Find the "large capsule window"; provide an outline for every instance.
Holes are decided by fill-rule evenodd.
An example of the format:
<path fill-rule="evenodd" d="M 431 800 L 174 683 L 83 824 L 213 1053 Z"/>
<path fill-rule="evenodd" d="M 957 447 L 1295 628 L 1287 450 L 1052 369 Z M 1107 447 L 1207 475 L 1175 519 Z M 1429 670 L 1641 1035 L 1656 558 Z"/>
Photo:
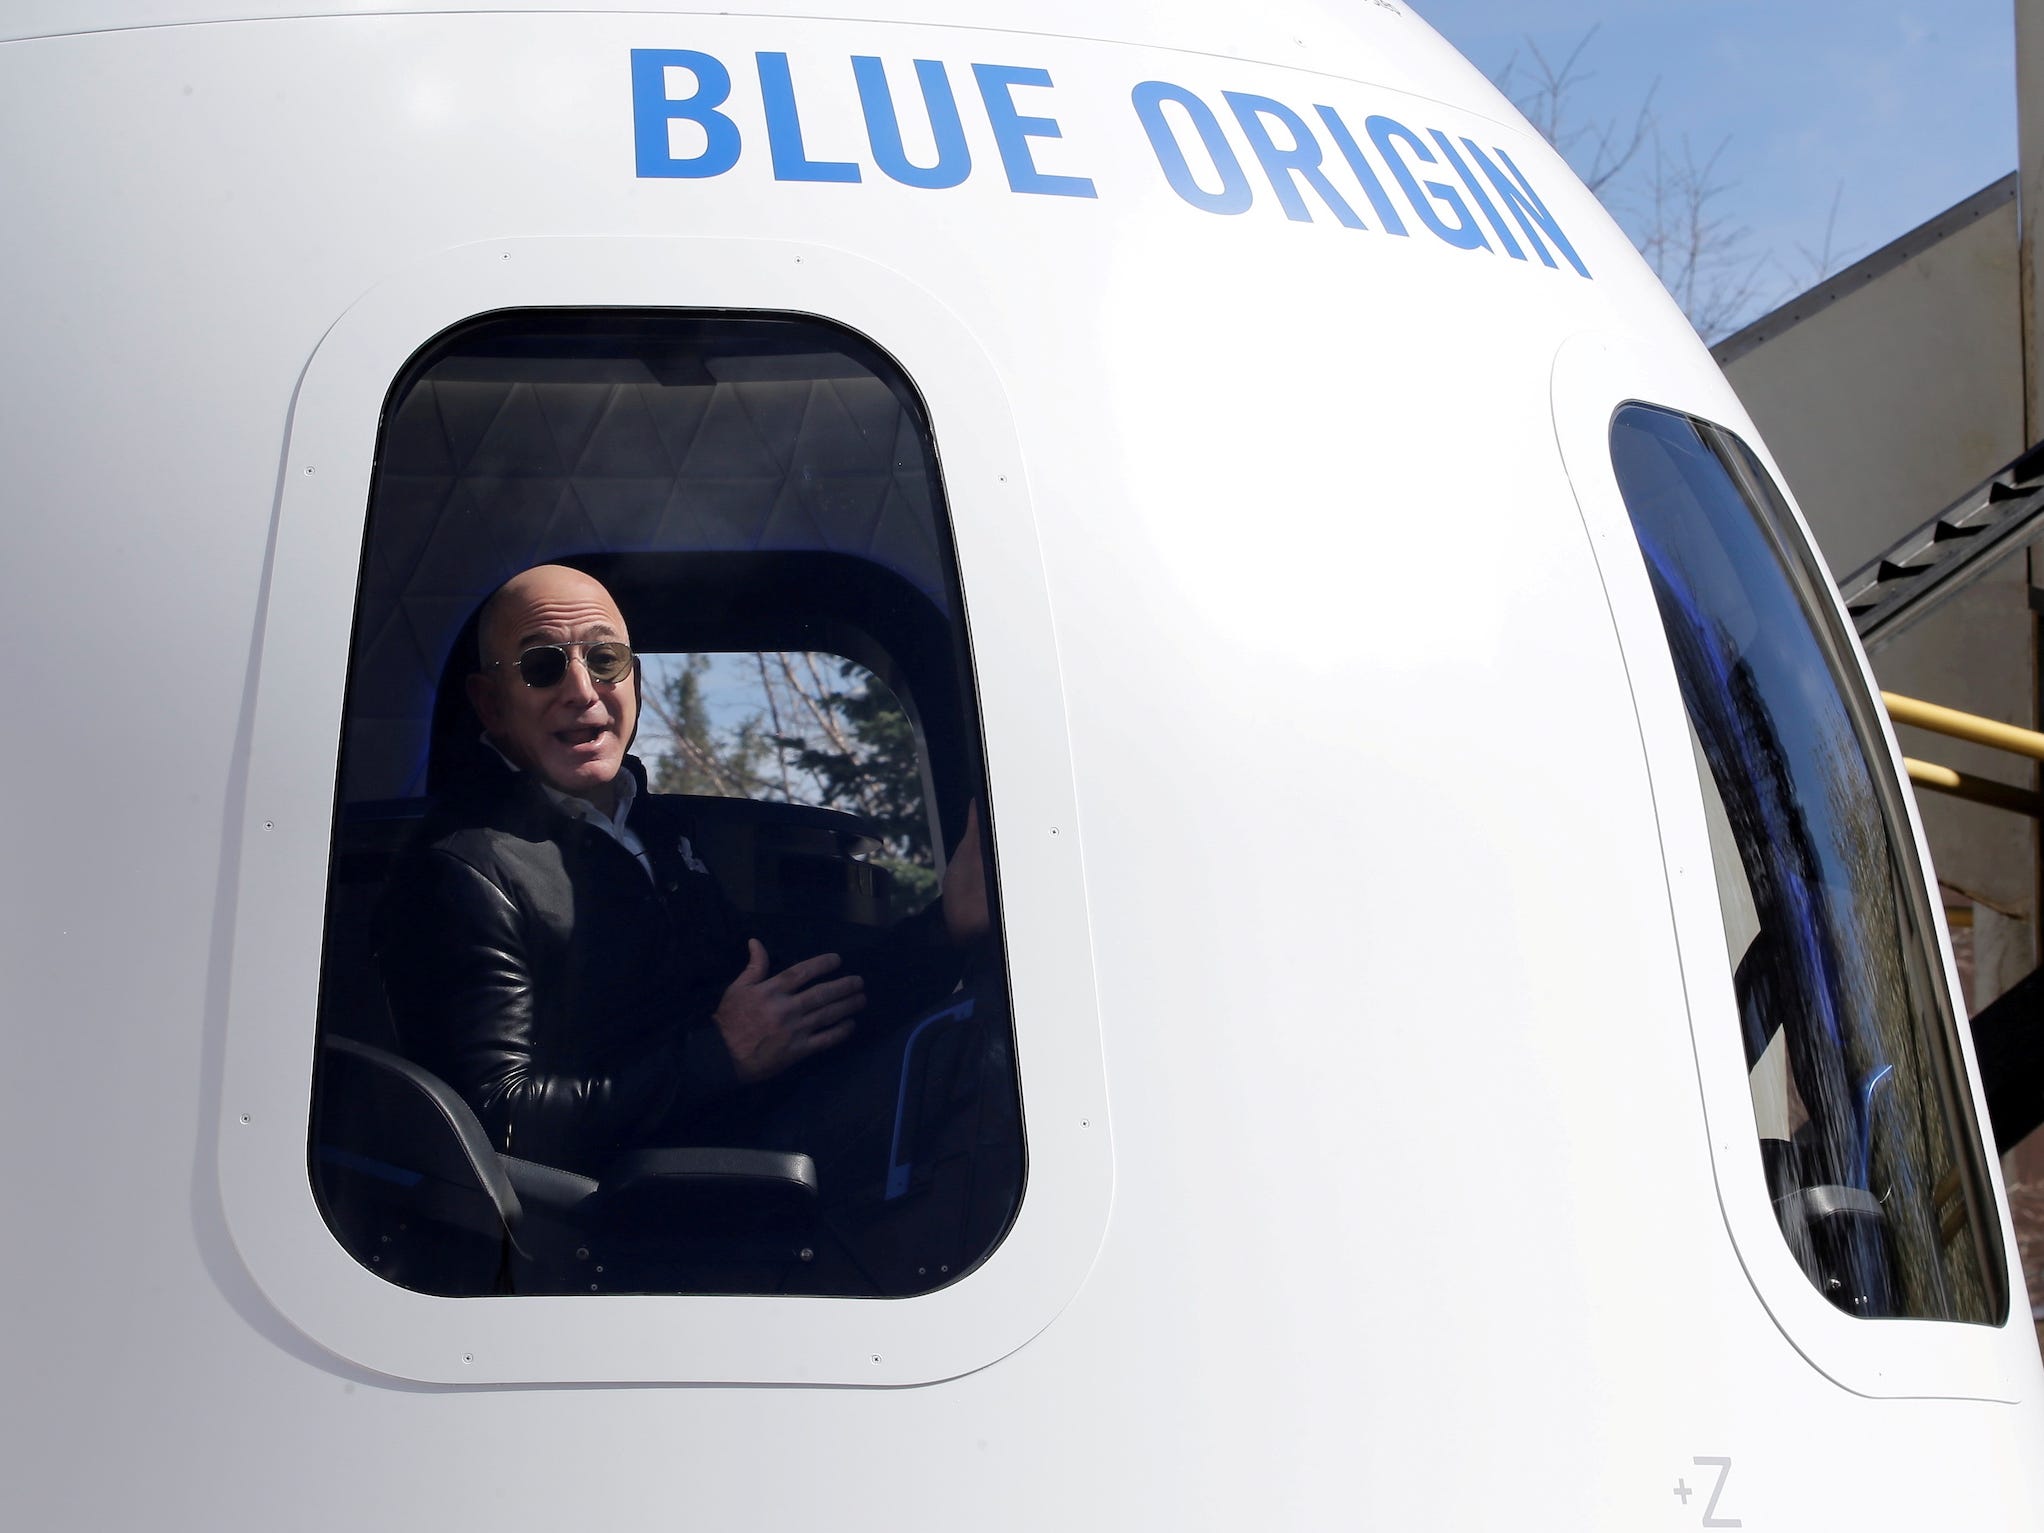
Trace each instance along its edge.
<path fill-rule="evenodd" d="M 1881 734 L 1823 577 L 1766 474 L 1746 446 L 1716 427 L 1664 410 L 1629 405 L 1616 413 L 1610 439 L 1618 480 L 1648 569 L 1686 707 L 1705 806 L 1767 1190 L 1783 1235 L 1812 1285 L 1847 1314 L 1999 1323 L 2005 1311 L 2002 1256 L 1924 887 Z"/>
<path fill-rule="evenodd" d="M 354 1257 L 397 1284 L 435 1294 L 750 1293 L 899 1297 L 942 1287 L 981 1261 L 1009 1224 L 1022 1191 L 1022 1131 L 972 668 L 932 440 L 918 398 L 890 361 L 856 336 L 817 322 L 760 317 L 517 312 L 462 327 L 416 357 L 388 399 L 372 492 L 347 686 L 308 1167 L 328 1227 Z"/>

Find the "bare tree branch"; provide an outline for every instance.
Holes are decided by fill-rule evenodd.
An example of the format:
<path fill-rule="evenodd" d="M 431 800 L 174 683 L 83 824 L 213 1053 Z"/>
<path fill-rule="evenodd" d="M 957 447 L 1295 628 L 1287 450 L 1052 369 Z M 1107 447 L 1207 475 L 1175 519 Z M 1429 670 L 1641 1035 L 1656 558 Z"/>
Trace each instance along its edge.
<path fill-rule="evenodd" d="M 1716 209 L 1730 185 L 1719 178 L 1718 167 L 1730 140 L 1723 139 L 1700 164 L 1685 134 L 1678 158 L 1666 151 L 1656 133 L 1649 183 L 1650 215 L 1636 239 L 1639 247 L 1701 336 L 1709 343 L 1728 333 L 1760 303 L 1763 291 L 1762 275 L 1770 263 L 1767 254 L 1747 255 L 1749 230 Z"/>
<path fill-rule="evenodd" d="M 1812 274 L 1805 282 L 1766 252 L 1749 252 L 1750 231 L 1724 211 L 1724 199 L 1735 187 L 1721 174 L 1729 137 L 1699 161 L 1684 135 L 1676 152 L 1665 145 L 1656 102 L 1659 80 L 1649 83 L 1634 112 L 1588 124 L 1573 115 L 1582 89 L 1596 77 L 1584 60 L 1601 27 L 1593 24 L 1559 60 L 1528 36 L 1493 80 L 1615 216 L 1706 342 L 1718 340 L 1766 304 L 1777 287 L 1800 288 L 1829 275 L 1841 259 L 1834 250 L 1836 218 L 1843 187 L 1835 197 L 1821 252 L 1797 247 Z"/>
<path fill-rule="evenodd" d="M 1615 118 L 1599 124 L 1575 124 L 1570 117 L 1573 95 L 1596 76 L 1582 67 L 1583 58 L 1602 24 L 1591 25 L 1558 67 L 1530 36 L 1524 46 L 1533 63 L 1523 67 L 1516 51 L 1494 80 L 1546 140 L 1572 164 L 1591 191 L 1599 195 L 1627 169 L 1651 140 L 1657 121 L 1653 103 L 1659 87 L 1658 78 L 1650 84 L 1627 130 Z M 1580 152 L 1588 140 L 1589 153 Z"/>
<path fill-rule="evenodd" d="M 1844 189 L 1842 180 L 1835 188 L 1828 212 L 1822 246 L 1815 252 L 1799 242 L 1796 247 L 1806 266 L 1808 275 L 1800 280 L 1805 287 L 1812 286 L 1826 279 L 1849 261 L 1854 253 L 1850 250 L 1842 252 L 1835 250 L 1836 225 Z"/>
<path fill-rule="evenodd" d="M 788 770 L 787 749 L 784 742 L 786 734 L 781 721 L 778 701 L 770 678 L 765 653 L 755 653 L 762 689 L 766 696 L 773 736 L 773 746 L 784 800 L 795 801 Z"/>
<path fill-rule="evenodd" d="M 789 690 L 803 705 L 833 751 L 856 764 L 861 763 L 865 752 L 844 730 L 833 709 L 826 708 L 822 703 L 828 692 L 815 668 L 813 655 L 805 654 L 804 660 L 814 686 L 813 691 L 797 678 L 788 654 L 783 651 L 775 656 Z M 873 787 L 861 773 L 855 783 L 857 801 L 863 811 L 871 812 L 873 805 Z"/>
<path fill-rule="evenodd" d="M 724 763 L 714 752 L 705 750 L 685 729 L 688 722 L 673 705 L 664 687 L 642 688 L 642 706 L 652 714 L 669 736 L 672 751 L 709 781 L 717 794 L 728 797 L 744 796 L 744 787 L 731 776 Z"/>

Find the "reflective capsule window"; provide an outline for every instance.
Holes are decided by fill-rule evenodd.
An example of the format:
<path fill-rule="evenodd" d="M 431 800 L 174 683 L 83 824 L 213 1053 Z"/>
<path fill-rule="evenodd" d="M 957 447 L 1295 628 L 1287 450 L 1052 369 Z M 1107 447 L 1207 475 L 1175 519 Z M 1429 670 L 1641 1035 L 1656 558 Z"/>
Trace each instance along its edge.
<path fill-rule="evenodd" d="M 329 893 L 308 1169 L 329 1228 L 355 1258 L 399 1285 L 442 1295 L 649 1293 L 910 1296 L 955 1282 L 1002 1239 L 1022 1196 L 1022 1126 L 972 659 L 936 455 L 920 398 L 890 357 L 839 326 L 767 315 L 521 311 L 460 326 L 424 348 L 390 390 L 371 493 L 347 689 Z"/>
<path fill-rule="evenodd" d="M 1811 1283 L 1838 1308 L 1856 1316 L 1932 1318 L 1998 1324 L 2006 1312 L 2003 1258 L 1926 890 L 1877 718 L 1818 564 L 1769 478 L 1745 445 L 1719 428 L 1672 412 L 1632 404 L 1617 411 L 1610 436 L 1614 465 L 1656 598 L 1688 718 L 1709 831 L 1738 1013 L 1757 1133 L 1771 1202 L 1783 1235 Z"/>

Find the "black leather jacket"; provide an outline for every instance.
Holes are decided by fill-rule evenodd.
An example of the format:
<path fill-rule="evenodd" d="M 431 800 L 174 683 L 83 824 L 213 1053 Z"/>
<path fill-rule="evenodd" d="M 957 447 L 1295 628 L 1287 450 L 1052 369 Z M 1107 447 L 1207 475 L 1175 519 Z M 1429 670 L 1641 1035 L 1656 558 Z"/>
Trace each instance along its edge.
<path fill-rule="evenodd" d="M 745 945 L 711 876 L 690 868 L 679 845 L 689 826 L 673 800 L 641 793 L 629 819 L 655 868 L 653 880 L 618 842 L 560 810 L 530 777 L 485 764 L 459 793 L 433 813 L 392 876 L 378 914 L 378 956 L 403 1052 L 448 1081 L 474 1107 L 493 1143 L 511 1154 L 593 1174 L 623 1149 L 686 1141 L 689 1118 L 737 1088 L 734 1066 L 710 1016 L 745 960 Z"/>
<path fill-rule="evenodd" d="M 681 841 L 692 832 L 687 800 L 645 793 L 641 764 L 626 758 L 641 788 L 628 820 L 654 867 L 653 880 L 621 844 L 558 808 L 534 780 L 488 759 L 465 776 L 465 785 L 432 813 L 390 879 L 377 915 L 378 959 L 402 1051 L 452 1085 L 473 1107 L 495 1146 L 511 1154 L 597 1176 L 616 1155 L 637 1147 L 731 1141 L 733 1126 L 770 1105 L 778 1088 L 742 1087 L 711 1015 L 746 961 L 745 938 L 711 874 L 690 866 Z M 866 977 L 871 1020 L 898 1019 L 947 990 L 959 973 L 960 956 L 943 950 L 941 912 L 935 907 L 899 926 L 853 966 Z"/>

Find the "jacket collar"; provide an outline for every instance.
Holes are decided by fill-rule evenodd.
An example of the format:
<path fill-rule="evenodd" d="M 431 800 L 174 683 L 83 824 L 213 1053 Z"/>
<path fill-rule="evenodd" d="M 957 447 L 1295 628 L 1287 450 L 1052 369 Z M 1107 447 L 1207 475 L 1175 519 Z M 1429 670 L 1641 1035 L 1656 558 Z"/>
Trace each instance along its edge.
<path fill-rule="evenodd" d="M 458 787 L 448 795 L 448 809 L 465 819 L 478 815 L 503 828 L 534 839 L 557 839 L 579 819 L 560 804 L 539 779 L 513 765 L 486 737 L 479 736 Z M 634 814 L 644 807 L 649 797 L 645 767 L 635 755 L 626 754 L 621 770 L 629 774 L 633 785 Z"/>

